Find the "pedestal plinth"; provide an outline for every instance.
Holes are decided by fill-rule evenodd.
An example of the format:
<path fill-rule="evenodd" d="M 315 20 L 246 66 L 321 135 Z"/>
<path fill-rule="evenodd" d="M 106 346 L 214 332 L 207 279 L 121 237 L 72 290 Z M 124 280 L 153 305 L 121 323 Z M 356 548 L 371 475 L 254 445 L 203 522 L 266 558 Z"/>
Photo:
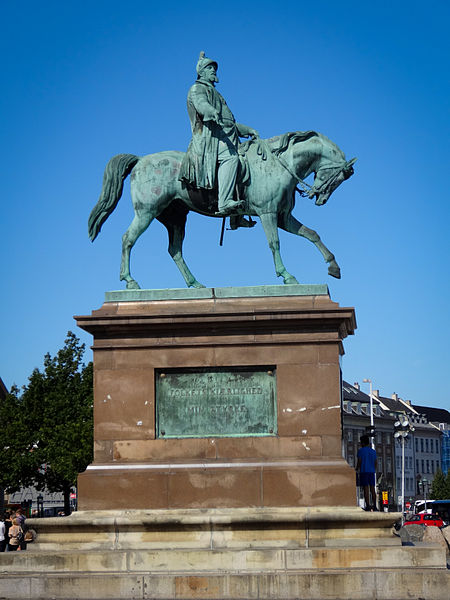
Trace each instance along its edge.
<path fill-rule="evenodd" d="M 140 290 L 107 293 L 104 305 L 89 316 L 76 316 L 78 325 L 94 335 L 94 462 L 78 477 L 79 510 L 334 506 L 355 506 L 355 475 L 341 454 L 341 388 L 340 357 L 343 353 L 342 340 L 356 329 L 354 308 L 343 308 L 331 301 L 326 286 L 299 285 L 191 290 Z"/>

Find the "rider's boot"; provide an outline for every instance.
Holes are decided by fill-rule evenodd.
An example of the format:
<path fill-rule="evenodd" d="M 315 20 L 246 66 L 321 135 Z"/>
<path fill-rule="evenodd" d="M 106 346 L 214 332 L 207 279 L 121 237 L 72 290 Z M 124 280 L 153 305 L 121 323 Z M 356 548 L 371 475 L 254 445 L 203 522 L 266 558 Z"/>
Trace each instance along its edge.
<path fill-rule="evenodd" d="M 230 228 L 231 230 L 235 230 L 242 227 L 246 228 L 250 228 L 255 226 L 256 225 L 256 221 L 255 221 L 249 216 L 248 220 L 247 218 L 246 218 L 242 215 L 233 215 L 235 216 L 230 216 Z"/>
<path fill-rule="evenodd" d="M 228 202 L 224 203 L 218 207 L 218 212 L 215 213 L 216 216 L 227 216 L 233 214 L 237 210 L 241 209 L 244 201 L 238 200 L 233 200 L 229 199 Z"/>

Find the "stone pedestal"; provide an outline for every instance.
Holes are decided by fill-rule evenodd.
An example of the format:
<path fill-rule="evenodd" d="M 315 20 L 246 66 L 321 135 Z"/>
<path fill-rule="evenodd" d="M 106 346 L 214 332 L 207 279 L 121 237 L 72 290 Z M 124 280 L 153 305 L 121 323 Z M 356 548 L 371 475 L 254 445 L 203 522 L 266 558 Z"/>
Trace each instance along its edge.
<path fill-rule="evenodd" d="M 343 353 L 342 340 L 356 328 L 354 308 L 343 308 L 331 301 L 326 286 L 295 286 L 248 287 L 193 290 L 139 290 L 107 293 L 105 304 L 91 315 L 76 317 L 78 326 L 93 334 L 95 403 L 94 463 L 78 478 L 79 510 L 353 506 L 355 502 L 355 473 L 341 456 L 341 387 L 340 358 Z M 221 430 L 218 436 L 171 438 L 158 424 L 157 378 L 176 370 L 196 372 L 255 370 L 273 375 L 276 380 L 274 423 L 254 435 L 227 435 Z"/>

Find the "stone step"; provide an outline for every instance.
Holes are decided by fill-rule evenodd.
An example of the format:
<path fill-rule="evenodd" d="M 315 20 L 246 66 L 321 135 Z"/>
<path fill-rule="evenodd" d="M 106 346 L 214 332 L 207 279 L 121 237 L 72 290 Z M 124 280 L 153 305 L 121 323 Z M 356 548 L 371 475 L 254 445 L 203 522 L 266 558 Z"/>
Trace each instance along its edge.
<path fill-rule="evenodd" d="M 271 549 L 211 550 L 168 550 L 135 550 L 89 551 L 82 550 L 51 552 L 43 552 L 33 551 L 4 553 L 0 555 L 0 569 L 2 573 L 20 573 L 20 575 L 44 572 L 101 573 L 126 573 L 219 572 L 235 573 L 252 572 L 263 572 L 339 569 L 370 568 L 374 569 L 422 567 L 435 568 L 442 568 L 446 566 L 445 551 L 441 546 L 430 544 L 418 546 L 339 547 L 291 549 L 287 548 Z"/>
<path fill-rule="evenodd" d="M 145 600 L 228 600 L 235 599 L 258 600 L 316 600 L 320 599 L 335 600 L 403 600 L 407 598 L 425 598 L 429 600 L 448 600 L 450 585 L 450 572 L 445 569 L 408 568 L 404 569 L 358 569 L 321 572 L 317 571 L 254 573 L 177 573 L 165 574 L 143 573 L 43 573 L 32 575 L 28 573 L 2 574 L 0 581 L 0 597 L 12 600 L 29 600 L 33 599 L 48 600 L 120 600 Z"/>
<path fill-rule="evenodd" d="M 356 508 L 316 508 L 240 509 L 200 509 L 161 511 L 88 511 L 75 513 L 69 517 L 62 518 L 28 519 L 28 526 L 38 532 L 36 541 L 41 549 L 74 549 L 78 548 L 106 550 L 111 549 L 193 548 L 198 549 L 281 547 L 297 548 L 350 545 L 372 545 L 372 540 L 375 545 L 391 543 L 400 545 L 400 540 L 391 534 L 392 525 L 399 516 L 393 513 L 368 513 Z"/>
<path fill-rule="evenodd" d="M 235 549 L 274 549 L 278 548 L 293 549 L 302 549 L 306 547 L 306 540 L 297 540 L 278 536 L 265 535 L 251 537 L 235 536 L 224 536 L 219 540 L 216 536 L 201 540 L 197 538 L 181 538 L 168 540 L 163 536 L 145 541 L 140 537 L 119 540 L 115 539 L 82 541 L 66 541 L 62 543 L 54 540 L 37 542 L 28 545 L 28 549 L 34 552 L 53 552 L 83 550 L 87 551 L 98 550 L 102 551 L 115 550 L 160 550 L 169 549 L 173 550 L 202 549 L 208 550 Z M 401 547 L 401 541 L 399 537 L 393 536 L 389 538 L 336 538 L 324 539 L 321 544 L 318 540 L 309 540 L 309 548 L 320 547 L 357 547 L 388 546 Z M 42 540 L 42 536 L 38 539 Z"/>

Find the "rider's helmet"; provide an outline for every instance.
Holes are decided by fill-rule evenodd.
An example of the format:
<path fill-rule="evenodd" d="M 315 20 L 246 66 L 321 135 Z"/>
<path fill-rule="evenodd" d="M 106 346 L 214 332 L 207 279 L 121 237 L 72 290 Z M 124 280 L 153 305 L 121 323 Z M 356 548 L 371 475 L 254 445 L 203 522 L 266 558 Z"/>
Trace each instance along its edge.
<path fill-rule="evenodd" d="M 200 77 L 204 68 L 212 64 L 215 65 L 216 71 L 218 67 L 218 62 L 206 57 L 204 51 L 201 51 L 199 57 L 196 68 L 197 73 L 198 77 Z"/>

